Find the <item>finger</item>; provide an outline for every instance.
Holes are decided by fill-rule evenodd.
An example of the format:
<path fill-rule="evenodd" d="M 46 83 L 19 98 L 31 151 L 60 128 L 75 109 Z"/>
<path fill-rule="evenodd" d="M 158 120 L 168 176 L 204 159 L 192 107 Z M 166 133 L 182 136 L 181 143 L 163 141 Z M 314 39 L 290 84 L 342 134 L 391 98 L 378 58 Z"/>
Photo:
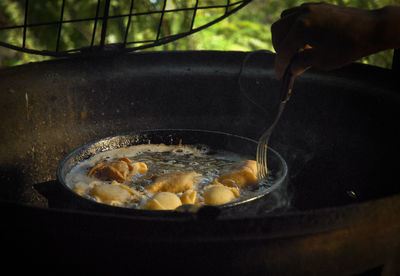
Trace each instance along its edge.
<path fill-rule="evenodd" d="M 305 45 L 307 44 L 304 35 L 301 35 L 297 28 L 293 27 L 290 31 L 277 50 L 277 55 L 275 61 L 275 71 L 277 79 L 281 79 L 286 68 L 289 64 L 292 58 L 298 53 L 300 49 L 304 49 Z"/>
<path fill-rule="evenodd" d="M 290 69 L 292 73 L 296 76 L 297 76 L 303 73 L 316 64 L 317 56 L 317 52 L 314 48 L 307 48 L 303 51 L 298 52 L 291 62 L 291 66 Z"/>
<path fill-rule="evenodd" d="M 286 37 L 297 20 L 298 18 L 298 14 L 294 13 L 294 14 L 289 15 L 284 18 L 279 20 L 272 24 L 271 28 L 272 42 L 274 48 L 277 53 L 282 42 Z"/>
<path fill-rule="evenodd" d="M 299 6 L 291 8 L 290 8 L 283 11 L 282 12 L 280 16 L 280 18 L 283 18 L 292 14 L 299 12 L 301 9 L 301 7 Z"/>
<path fill-rule="evenodd" d="M 307 12 L 309 6 L 316 5 L 324 3 L 325 2 L 307 2 L 309 3 L 304 3 L 299 6 L 294 7 L 290 8 L 287 9 L 282 12 L 280 17 L 282 18 L 292 14 L 294 13 L 298 13 Z"/>

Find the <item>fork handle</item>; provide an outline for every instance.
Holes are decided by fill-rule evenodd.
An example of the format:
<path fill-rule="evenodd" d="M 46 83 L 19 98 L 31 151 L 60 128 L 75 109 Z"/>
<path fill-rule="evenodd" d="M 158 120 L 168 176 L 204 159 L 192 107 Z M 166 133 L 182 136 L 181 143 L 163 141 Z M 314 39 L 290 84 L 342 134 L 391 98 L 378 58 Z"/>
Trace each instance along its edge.
<path fill-rule="evenodd" d="M 281 100 L 282 103 L 286 103 L 290 99 L 292 91 L 295 75 L 291 72 L 290 67 L 291 67 L 289 63 L 289 65 L 286 69 L 283 76 L 280 94 L 281 96 L 280 100 Z"/>

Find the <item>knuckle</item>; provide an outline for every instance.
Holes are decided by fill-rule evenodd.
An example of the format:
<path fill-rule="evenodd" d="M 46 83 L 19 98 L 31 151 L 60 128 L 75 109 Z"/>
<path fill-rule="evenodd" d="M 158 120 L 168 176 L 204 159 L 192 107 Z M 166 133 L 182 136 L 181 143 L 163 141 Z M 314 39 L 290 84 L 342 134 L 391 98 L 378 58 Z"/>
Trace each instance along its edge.
<path fill-rule="evenodd" d="M 324 2 L 316 2 L 312 3 L 303 3 L 301 6 L 303 13 L 307 13 L 306 14 L 317 12 L 322 6 L 328 5 Z"/>
<path fill-rule="evenodd" d="M 303 13 L 307 13 L 311 12 L 312 8 L 312 4 L 308 3 L 305 3 L 301 5 L 301 9 Z"/>
<path fill-rule="evenodd" d="M 311 27 L 312 23 L 311 19 L 308 17 L 300 17 L 299 19 L 298 17 L 296 24 L 298 29 L 300 30 L 307 29 Z"/>

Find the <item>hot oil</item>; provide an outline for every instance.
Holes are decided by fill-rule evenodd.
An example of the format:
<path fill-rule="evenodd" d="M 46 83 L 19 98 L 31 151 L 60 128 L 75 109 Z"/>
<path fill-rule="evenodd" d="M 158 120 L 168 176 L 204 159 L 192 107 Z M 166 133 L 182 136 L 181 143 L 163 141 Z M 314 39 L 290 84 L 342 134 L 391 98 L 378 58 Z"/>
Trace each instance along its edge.
<path fill-rule="evenodd" d="M 231 166 L 236 162 L 242 160 L 240 157 L 231 153 L 213 152 L 206 151 L 202 152 L 187 148 L 185 149 L 175 149 L 168 151 L 145 151 L 137 155 L 130 158 L 133 162 L 143 162 L 147 165 L 148 170 L 145 176 L 137 176 L 132 179 L 132 183 L 137 186 L 141 186 L 145 187 L 149 185 L 154 177 L 178 171 L 194 171 L 202 175 L 196 184 L 195 189 L 202 189 L 206 185 L 210 184 L 213 180 L 223 173 L 228 171 Z"/>
<path fill-rule="evenodd" d="M 153 182 L 154 177 L 177 171 L 193 171 L 202 175 L 196 179 L 193 189 L 200 192 L 216 178 L 223 174 L 228 172 L 233 164 L 239 161 L 253 159 L 248 156 L 239 155 L 235 153 L 220 150 L 215 151 L 204 145 L 184 146 L 180 145 L 174 146 L 146 144 L 127 147 L 99 153 L 91 158 L 80 163 L 69 172 L 66 177 L 66 183 L 72 190 L 76 183 L 81 182 L 89 184 L 99 180 L 87 176 L 88 173 L 97 163 L 105 160 L 112 161 L 127 157 L 133 162 L 144 162 L 148 169 L 145 175 L 136 175 L 126 181 L 124 184 L 140 192 L 149 197 L 152 196 L 144 188 Z M 273 180 L 269 181 L 263 181 L 256 188 L 240 189 L 240 198 L 237 200 L 245 200 L 254 196 L 260 192 L 270 187 Z M 137 207 L 137 204 L 131 204 L 123 207 Z M 101 181 L 104 183 L 111 183 L 111 181 Z"/>

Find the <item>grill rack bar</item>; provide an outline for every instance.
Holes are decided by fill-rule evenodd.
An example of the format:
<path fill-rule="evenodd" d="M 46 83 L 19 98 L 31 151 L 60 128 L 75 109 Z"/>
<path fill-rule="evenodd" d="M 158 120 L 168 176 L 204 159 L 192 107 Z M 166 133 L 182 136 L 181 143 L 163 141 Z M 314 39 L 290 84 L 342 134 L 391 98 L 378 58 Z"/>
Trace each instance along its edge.
<path fill-rule="evenodd" d="M 134 0 L 131 0 L 131 3 L 129 15 L 127 25 L 125 32 L 124 39 L 124 44 L 128 43 L 127 42 L 127 40 L 129 29 L 131 22 L 131 17 L 132 17 L 131 15 L 133 10 L 134 4 Z"/>
<path fill-rule="evenodd" d="M 6 42 L 0 41 L 0 46 L 27 53 L 48 56 L 58 57 L 92 53 L 97 53 L 105 49 L 109 50 L 127 52 L 144 49 L 168 43 L 204 29 L 224 19 L 250 3 L 253 0 L 240 0 L 234 1 L 230 0 L 226 0 L 226 4 L 217 4 L 205 6 L 200 5 L 198 0 L 193 7 L 187 7 L 167 9 L 167 0 L 163 0 L 162 6 L 162 10 L 152 10 L 141 12 L 133 12 L 135 0 L 131 0 L 129 14 L 110 15 L 110 0 L 97 0 L 96 13 L 94 17 L 64 20 L 64 15 L 66 0 L 61 0 L 60 15 L 59 20 L 41 23 L 28 23 L 28 9 L 30 0 L 25 0 L 24 19 L 24 25 L 0 26 L 0 30 L 23 29 L 22 36 L 22 46 L 17 46 Z M 64 23 L 77 23 L 79 22 L 93 22 L 93 27 L 90 42 L 87 47 L 82 47 L 60 51 L 60 43 L 62 35 L 62 30 Z M 31 27 L 50 26 L 52 25 L 57 26 L 57 31 L 55 51 L 47 49 L 43 50 L 32 49 L 26 47 L 26 41 L 27 29 Z M 160 14 L 160 18 L 157 27 L 156 39 L 151 39 L 128 41 L 128 34 L 131 27 L 132 18 L 138 16 Z M 161 37 L 163 20 L 165 14 L 180 12 L 183 11 L 193 11 L 189 30 L 185 32 Z M 128 21 L 124 30 L 124 37 L 122 43 L 106 43 L 107 33 L 107 27 L 109 19 L 116 19 L 119 18 L 127 18 Z M 201 26 L 194 28 L 195 19 L 198 10 L 216 9 L 224 7 L 225 13 L 217 18 Z M 96 36 L 96 32 L 100 21 L 102 22 L 101 29 L 101 36 L 99 45 L 95 44 Z M 104 13 L 100 17 L 100 8 L 102 1 L 105 1 L 104 8 Z M 131 30 L 136 33 L 139 30 Z M 141 44 L 137 46 L 134 45 Z"/>
<path fill-rule="evenodd" d="M 97 26 L 97 22 L 99 18 L 98 15 L 99 17 L 99 12 L 100 8 L 101 0 L 98 0 L 96 8 L 95 20 L 93 29 L 92 33 L 92 37 L 90 46 L 93 47 L 94 43 L 96 30 Z"/>
<path fill-rule="evenodd" d="M 62 4 L 61 11 L 60 19 L 58 23 L 57 41 L 56 46 L 56 50 L 58 53 L 59 49 L 59 46 L 60 42 L 61 32 L 63 20 L 64 12 L 65 0 L 62 0 Z"/>
<path fill-rule="evenodd" d="M 26 34 L 27 23 L 28 13 L 29 0 L 26 0 L 25 3 L 24 21 L 23 30 L 23 42 L 22 47 L 25 48 Z M 1 31 L 1 27 L 0 29 Z"/>

